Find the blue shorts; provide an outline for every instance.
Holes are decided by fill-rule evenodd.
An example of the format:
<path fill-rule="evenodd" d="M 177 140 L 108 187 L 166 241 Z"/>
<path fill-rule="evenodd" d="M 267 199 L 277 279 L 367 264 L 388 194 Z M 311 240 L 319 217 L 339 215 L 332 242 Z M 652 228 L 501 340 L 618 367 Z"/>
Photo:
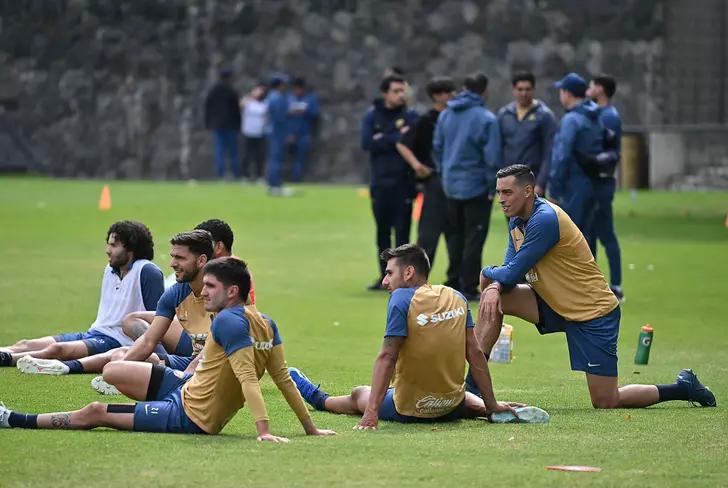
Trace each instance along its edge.
<path fill-rule="evenodd" d="M 191 338 L 187 332 L 183 331 L 180 336 L 179 341 L 173 353 L 174 355 L 181 356 L 185 357 L 192 356 L 193 352 L 193 347 Z"/>
<path fill-rule="evenodd" d="M 574 322 L 566 319 L 552 309 L 540 296 L 536 293 L 539 315 L 539 322 L 536 326 L 542 334 L 562 331 L 566 334 L 570 357 L 571 369 L 577 371 L 581 371 L 599 376 L 614 377 L 618 376 L 617 359 L 617 344 L 621 314 L 621 310 L 619 306 L 604 316 L 583 322 Z"/>
<path fill-rule="evenodd" d="M 155 401 L 140 402 L 136 404 L 134 413 L 133 430 L 144 432 L 201 434 L 206 433 L 195 424 L 185 413 L 182 405 L 181 387 L 167 395 L 163 400 Z"/>
<path fill-rule="evenodd" d="M 181 388 L 193 375 L 188 373 L 184 373 L 180 370 L 176 370 L 166 367 L 163 374 L 162 380 L 154 397 L 155 398 L 147 398 L 147 401 L 160 401 L 176 390 Z"/>
<path fill-rule="evenodd" d="M 184 371 L 189 365 L 192 361 L 194 357 L 186 356 L 181 356 L 170 354 L 163 354 L 157 353 L 159 357 L 163 360 L 168 367 L 175 370 Z"/>
<path fill-rule="evenodd" d="M 109 336 L 96 332 L 92 331 L 90 332 L 84 332 L 60 334 L 53 337 L 56 342 L 64 342 L 81 341 L 87 346 L 89 356 L 106 352 L 113 349 L 121 347 L 121 344 L 115 339 Z"/>
<path fill-rule="evenodd" d="M 465 410 L 465 404 L 464 400 L 451 412 L 443 416 L 432 418 L 425 418 L 402 415 L 397 412 L 394 402 L 394 393 L 395 389 L 390 387 L 387 392 L 379 412 L 379 419 L 404 423 L 422 423 L 445 422 L 453 421 L 463 417 Z"/>

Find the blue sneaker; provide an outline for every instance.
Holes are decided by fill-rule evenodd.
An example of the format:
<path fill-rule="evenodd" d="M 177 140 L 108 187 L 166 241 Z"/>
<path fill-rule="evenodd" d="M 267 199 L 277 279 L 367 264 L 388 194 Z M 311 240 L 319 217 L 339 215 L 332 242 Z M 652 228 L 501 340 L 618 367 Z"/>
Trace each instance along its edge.
<path fill-rule="evenodd" d="M 717 405 L 714 394 L 705 386 L 700 382 L 694 372 L 690 369 L 683 369 L 677 376 L 676 382 L 679 383 L 686 384 L 689 391 L 689 397 L 688 401 L 694 406 L 697 401 L 702 407 L 716 407 Z"/>
<path fill-rule="evenodd" d="M 315 385 L 298 369 L 294 367 L 289 367 L 288 369 L 289 373 L 301 395 L 305 401 L 315 408 L 320 410 L 321 405 L 317 405 L 320 396 L 320 385 Z"/>
<path fill-rule="evenodd" d="M 532 406 L 524 406 L 515 409 L 516 413 L 515 415 L 511 412 L 499 412 L 491 414 L 489 417 L 490 423 L 548 423 L 550 419 L 549 414 L 544 410 L 538 407 Z"/>

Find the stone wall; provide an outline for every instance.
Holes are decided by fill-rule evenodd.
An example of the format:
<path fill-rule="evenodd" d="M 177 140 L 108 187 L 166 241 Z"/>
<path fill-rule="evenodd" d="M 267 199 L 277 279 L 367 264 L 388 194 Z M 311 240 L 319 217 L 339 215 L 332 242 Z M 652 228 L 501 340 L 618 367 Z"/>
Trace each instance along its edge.
<path fill-rule="evenodd" d="M 448 74 L 457 78 L 479 69 L 491 76 L 490 108 L 495 109 L 510 100 L 509 77 L 513 70 L 526 67 L 538 76 L 538 94 L 559 114 L 557 92 L 549 86 L 568 71 L 613 73 L 620 81 L 616 102 L 628 125 L 661 123 L 660 73 L 663 56 L 663 3 L 657 0 L 493 0 L 487 1 L 383 0 L 272 0 L 262 1 L 186 0 L 0 0 L 0 127 L 10 127 L 0 141 L 22 140 L 37 170 L 51 175 L 108 178 L 207 178 L 212 176 L 211 139 L 202 126 L 201 103 L 220 66 L 230 66 L 237 75 L 236 84 L 241 90 L 276 70 L 304 76 L 316 87 L 321 99 L 323 119 L 309 178 L 318 181 L 365 182 L 368 160 L 357 144 L 360 117 L 376 93 L 377 80 L 386 66 L 399 65 L 406 71 L 416 92 L 418 108 L 427 108 L 422 88 L 430 76 Z M 0 148 L 0 156 L 25 152 Z"/>

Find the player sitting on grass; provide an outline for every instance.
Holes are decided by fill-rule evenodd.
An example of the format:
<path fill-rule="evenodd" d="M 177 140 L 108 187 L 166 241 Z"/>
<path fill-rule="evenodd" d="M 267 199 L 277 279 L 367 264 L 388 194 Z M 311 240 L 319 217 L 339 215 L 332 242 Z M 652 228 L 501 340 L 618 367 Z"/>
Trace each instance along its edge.
<path fill-rule="evenodd" d="M 125 366 L 124 381 L 116 384 L 130 398 L 143 401 L 135 404 L 107 404 L 94 402 L 77 411 L 34 415 L 14 412 L 0 405 L 0 427 L 35 428 L 91 429 L 102 426 L 123 430 L 201 434 L 218 434 L 235 413 L 247 403 L 253 416 L 260 441 L 287 442 L 286 438 L 270 434 L 267 412 L 258 381 L 267 370 L 308 435 L 332 435 L 333 431 L 319 429 L 315 426 L 301 397 L 290 377 L 286 365 L 282 343 L 276 324 L 252 307 L 245 307 L 243 303 L 249 292 L 250 280 L 246 264 L 235 258 L 223 258 L 209 262 L 204 269 L 204 285 L 201 294 L 207 313 L 216 313 L 198 368 L 192 376 L 168 368 L 143 362 L 112 362 L 105 367 L 104 376 L 114 376 L 119 366 Z"/>
<path fill-rule="evenodd" d="M 547 421 L 547 414 L 540 409 L 525 407 L 516 417 L 515 408 L 523 405 L 498 402 L 493 394 L 488 366 L 473 333 L 473 323 L 466 300 L 460 293 L 447 286 L 430 285 L 427 281 L 430 270 L 429 261 L 424 250 L 417 245 L 408 244 L 384 251 L 381 257 L 387 264 L 382 284 L 391 293 L 384 342 L 374 366 L 372 386 L 355 386 L 350 395 L 333 397 L 322 391 L 297 369 L 289 368 L 291 375 L 304 399 L 318 410 L 351 415 L 364 414 L 355 428 L 362 429 L 377 429 L 378 419 L 402 422 L 435 422 L 491 415 L 493 421 Z M 484 393 L 482 399 L 465 391 L 463 376 L 466 360 L 470 363 L 476 382 Z M 394 388 L 388 387 L 394 375 Z"/>
<path fill-rule="evenodd" d="M 516 164 L 498 171 L 496 189 L 510 228 L 509 243 L 503 265 L 483 268 L 481 279 L 481 299 L 477 334 L 482 350 L 490 351 L 499 336 L 504 314 L 516 316 L 535 324 L 541 334 L 565 331 L 569 350 L 572 370 L 585 371 L 587 384 L 594 408 L 639 408 L 670 400 L 687 400 L 705 407 L 716 406 L 716 400 L 711 391 L 699 382 L 696 375 L 689 369 L 681 370 L 674 384 L 658 385 L 629 385 L 618 388 L 617 363 L 617 343 L 620 321 L 620 304 L 597 266 L 583 234 L 560 207 L 534 195 L 535 177 L 527 166 Z"/>
<path fill-rule="evenodd" d="M 136 310 L 154 310 L 163 291 L 163 276 L 161 271 L 151 260 L 154 256 L 153 238 L 148 228 L 142 222 L 128 221 L 120 221 L 111 225 L 106 234 L 106 251 L 108 262 L 103 275 L 99 305 L 96 319 L 87 332 L 71 333 L 19 341 L 14 345 L 0 349 L 0 366 L 12 366 L 17 363 L 20 370 L 31 355 L 36 358 L 70 360 L 105 352 L 113 349 L 132 344 L 132 340 L 122 333 L 122 320 L 125 315 Z"/>
<path fill-rule="evenodd" d="M 171 240 L 170 265 L 174 269 L 177 282 L 172 288 L 166 290 L 155 306 L 156 310 L 154 319 L 149 330 L 136 340 L 131 347 L 92 356 L 82 360 L 62 361 L 51 361 L 42 359 L 26 358 L 18 367 L 26 373 L 62 374 L 73 373 L 100 372 L 110 360 L 145 361 L 164 364 L 178 370 L 183 371 L 189 366 L 194 356 L 203 348 L 211 323 L 211 315 L 205 311 L 200 293 L 202 288 L 202 269 L 212 256 L 213 250 L 213 242 L 209 232 L 202 230 L 195 230 L 177 234 Z M 158 344 L 168 332 L 175 315 L 194 343 L 189 347 L 184 355 L 167 354 Z M 100 377 L 92 381 L 93 387 L 103 393 L 119 393 L 116 389 L 102 381 Z"/>

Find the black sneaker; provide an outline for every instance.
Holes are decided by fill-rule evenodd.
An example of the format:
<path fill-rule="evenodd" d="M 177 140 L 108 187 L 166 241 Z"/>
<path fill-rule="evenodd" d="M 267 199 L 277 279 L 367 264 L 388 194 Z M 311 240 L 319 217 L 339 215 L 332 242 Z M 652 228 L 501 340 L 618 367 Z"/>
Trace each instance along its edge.
<path fill-rule="evenodd" d="M 715 396 L 710 390 L 700 382 L 694 372 L 690 369 L 683 369 L 677 376 L 676 382 L 679 383 L 686 384 L 689 390 L 689 397 L 688 401 L 695 406 L 696 403 L 703 407 L 716 407 L 717 405 Z"/>

